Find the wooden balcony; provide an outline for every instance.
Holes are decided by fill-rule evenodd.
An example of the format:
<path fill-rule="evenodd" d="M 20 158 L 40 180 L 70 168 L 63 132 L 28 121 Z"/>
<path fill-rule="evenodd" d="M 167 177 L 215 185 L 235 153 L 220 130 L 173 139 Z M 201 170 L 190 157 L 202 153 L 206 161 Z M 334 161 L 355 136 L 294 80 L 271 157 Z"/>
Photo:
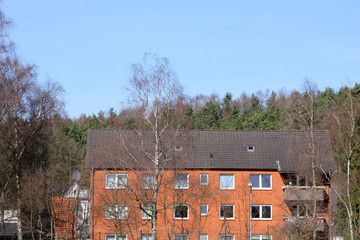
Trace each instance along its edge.
<path fill-rule="evenodd" d="M 284 188 L 283 186 L 284 192 L 284 200 L 287 201 L 309 201 L 313 200 L 320 201 L 325 201 L 328 197 L 324 187 L 320 186 L 313 188 L 314 187 L 304 186 L 285 186 Z"/>

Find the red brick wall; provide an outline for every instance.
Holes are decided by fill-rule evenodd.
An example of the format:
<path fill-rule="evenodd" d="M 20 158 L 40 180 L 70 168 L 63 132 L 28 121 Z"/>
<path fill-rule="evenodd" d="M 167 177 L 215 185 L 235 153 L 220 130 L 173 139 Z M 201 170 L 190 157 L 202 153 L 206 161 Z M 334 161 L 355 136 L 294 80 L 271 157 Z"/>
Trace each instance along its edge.
<path fill-rule="evenodd" d="M 272 178 L 272 190 L 253 190 L 253 205 L 272 205 L 272 220 L 252 220 L 252 234 L 274 234 L 273 239 L 276 239 L 284 223 L 284 216 L 290 216 L 289 210 L 283 199 L 284 194 L 282 188 L 284 184 L 279 172 L 275 171 L 224 171 L 208 170 L 204 171 L 194 170 L 185 170 L 180 172 L 189 173 L 189 189 L 177 190 L 173 188 L 173 172 L 169 171 L 165 173 L 163 187 L 159 194 L 158 208 L 168 208 L 159 213 L 157 222 L 158 226 L 158 239 L 167 239 L 175 233 L 181 233 L 181 229 L 185 229 L 189 234 L 189 239 L 197 239 L 199 230 L 202 234 L 208 234 L 210 239 L 219 239 L 219 234 L 223 234 L 227 231 L 235 235 L 235 239 L 245 239 L 248 233 L 249 223 L 249 191 L 250 174 L 271 174 Z M 127 234 L 128 239 L 140 239 L 141 233 L 151 233 L 151 227 L 149 222 L 141 219 L 141 213 L 138 207 L 138 203 L 132 199 L 135 196 L 129 190 L 121 189 L 105 189 L 105 174 L 109 172 L 104 170 L 95 170 L 94 175 L 94 208 L 92 212 L 94 219 L 94 239 L 105 240 L 105 234 L 116 233 L 114 221 L 105 219 L 105 203 L 113 203 L 126 204 L 128 207 L 128 219 L 115 222 L 123 234 Z M 174 220 L 172 207 L 175 199 L 190 205 L 188 220 Z M 235 219 L 225 221 L 219 219 L 219 204 L 231 204 L 235 206 Z M 111 171 L 114 173 L 128 173 L 128 185 L 135 190 L 141 192 L 141 172 Z M 219 189 L 219 174 L 234 174 L 235 178 L 235 188 L 231 190 L 223 190 Z M 209 214 L 205 217 L 200 217 L 199 195 L 207 195 L 201 202 L 209 205 Z M 200 186 L 200 173 L 207 173 L 209 177 L 209 186 Z M 327 218 L 327 213 L 323 215 Z M 144 195 L 146 191 L 142 190 Z"/>

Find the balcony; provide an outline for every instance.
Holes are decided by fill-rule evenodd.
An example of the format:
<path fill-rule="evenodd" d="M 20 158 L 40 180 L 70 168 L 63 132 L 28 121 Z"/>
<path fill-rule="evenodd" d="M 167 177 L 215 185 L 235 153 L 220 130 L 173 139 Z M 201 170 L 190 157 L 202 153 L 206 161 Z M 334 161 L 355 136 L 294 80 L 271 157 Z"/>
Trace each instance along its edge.
<path fill-rule="evenodd" d="M 313 195 L 314 188 L 307 186 L 285 186 L 284 188 L 283 186 L 284 192 L 284 200 L 287 201 L 309 201 L 313 200 L 320 201 L 325 201 L 328 197 L 326 192 L 325 191 L 325 187 L 320 186 L 316 187 L 315 188 L 315 195 Z"/>
<path fill-rule="evenodd" d="M 284 217 L 285 223 L 283 227 L 283 231 L 290 233 L 296 230 L 298 231 L 301 230 L 312 231 L 312 229 L 316 228 L 316 230 L 320 232 L 324 232 L 328 230 L 328 225 L 325 218 L 321 217 L 314 218 L 300 217 Z"/>

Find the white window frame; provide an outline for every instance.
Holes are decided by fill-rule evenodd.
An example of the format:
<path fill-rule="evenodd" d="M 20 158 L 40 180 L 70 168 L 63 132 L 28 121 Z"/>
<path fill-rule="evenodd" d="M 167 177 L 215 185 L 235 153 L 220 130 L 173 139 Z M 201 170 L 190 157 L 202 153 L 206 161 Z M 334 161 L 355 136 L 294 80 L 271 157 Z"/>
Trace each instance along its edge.
<path fill-rule="evenodd" d="M 270 236 L 270 240 L 272 240 L 272 235 L 260 234 L 261 235 L 257 234 L 253 234 L 255 235 L 252 235 L 252 239 L 250 240 L 269 240 L 268 236 L 269 238 Z"/>
<path fill-rule="evenodd" d="M 219 207 L 219 219 L 222 220 L 226 220 L 224 219 L 229 220 L 234 220 L 235 218 L 235 205 L 233 204 L 220 204 Z M 229 207 L 227 206 L 232 206 L 233 210 L 233 216 L 230 218 L 226 218 L 221 216 L 221 207 Z"/>
<path fill-rule="evenodd" d="M 174 219 L 177 220 L 188 220 L 189 218 L 189 205 L 187 204 L 175 204 L 174 207 L 173 216 L 174 214 Z M 186 206 L 187 208 L 187 217 L 183 218 L 179 217 L 176 217 L 176 207 L 183 207 L 181 206 Z"/>
<path fill-rule="evenodd" d="M 154 189 L 156 185 L 156 176 L 153 174 L 149 173 L 146 173 L 142 174 L 142 189 Z"/>
<path fill-rule="evenodd" d="M 105 183 L 105 188 L 108 189 L 126 189 L 128 176 L 126 173 L 108 173 L 106 174 Z M 110 186 L 108 183 L 108 177 L 111 176 L 115 176 L 115 181 L 114 186 Z M 123 183 L 119 184 L 120 175 L 121 176 L 125 176 L 126 181 Z"/>
<path fill-rule="evenodd" d="M 208 240 L 208 234 L 200 234 L 200 240 Z M 205 238 L 204 239 L 204 237 L 205 237 Z"/>
<path fill-rule="evenodd" d="M 141 235 L 141 240 L 153 240 L 152 234 L 150 233 L 146 233 Z"/>
<path fill-rule="evenodd" d="M 208 174 L 200 174 L 200 185 L 204 185 L 204 186 L 209 184 L 209 181 Z M 202 176 L 206 176 L 206 182 L 202 182 Z"/>
<path fill-rule="evenodd" d="M 208 216 L 208 205 L 206 204 L 201 204 L 200 207 L 200 215 L 203 216 Z M 202 207 L 206 207 L 206 213 L 202 213 Z"/>
<path fill-rule="evenodd" d="M 177 237 L 180 237 L 181 240 L 189 240 L 189 238 L 188 234 L 174 234 L 174 240 L 177 240 Z"/>
<path fill-rule="evenodd" d="M 127 235 L 125 234 L 116 234 L 118 235 L 114 234 L 105 234 L 105 240 L 107 240 L 108 235 L 109 236 L 113 236 L 115 240 L 127 240 Z M 121 236 L 123 237 L 120 237 Z"/>
<path fill-rule="evenodd" d="M 219 240 L 226 239 L 227 240 L 227 239 L 229 236 L 231 240 L 235 240 L 235 235 L 233 234 L 220 234 L 219 236 Z"/>
<path fill-rule="evenodd" d="M 270 174 L 250 174 L 250 183 L 251 181 L 251 176 L 259 176 L 259 187 L 254 187 L 254 184 L 252 188 L 254 190 L 272 190 L 272 175 Z M 263 175 L 270 176 L 270 187 L 263 187 L 262 184 L 262 177 Z"/>
<path fill-rule="evenodd" d="M 187 173 L 175 173 L 174 176 L 174 189 L 189 189 L 189 174 Z M 177 176 L 179 176 L 180 175 L 186 175 L 186 186 L 180 186 L 184 183 L 182 182 L 178 182 Z"/>
<path fill-rule="evenodd" d="M 152 211 L 153 205 L 151 204 L 143 204 L 142 207 L 143 208 L 141 211 L 141 217 L 143 220 L 147 220 L 151 219 L 151 213 L 150 215 L 146 214 L 144 210 L 143 209 L 147 209 L 147 211 Z"/>
<path fill-rule="evenodd" d="M 251 216 L 251 219 L 254 220 L 272 220 L 272 205 L 252 205 L 252 207 L 259 207 L 259 218 L 255 218 Z M 270 218 L 263 218 L 262 215 L 262 208 L 264 207 L 270 207 Z"/>
<path fill-rule="evenodd" d="M 223 190 L 231 190 L 235 189 L 235 175 L 233 174 L 220 174 L 219 177 L 219 188 Z M 224 186 L 220 183 L 222 183 L 221 178 L 221 177 L 225 177 L 226 176 L 232 176 L 233 180 L 232 179 L 233 185 L 231 186 Z"/>
<path fill-rule="evenodd" d="M 105 219 L 112 220 L 122 220 L 127 219 L 127 215 L 128 209 L 127 205 L 123 204 L 105 204 Z M 115 213 L 114 213 L 108 210 L 113 209 L 115 210 Z M 118 218 L 116 218 L 115 214 L 118 214 Z M 123 215 L 124 211 L 126 213 Z M 122 211 L 119 210 L 122 209 Z"/>

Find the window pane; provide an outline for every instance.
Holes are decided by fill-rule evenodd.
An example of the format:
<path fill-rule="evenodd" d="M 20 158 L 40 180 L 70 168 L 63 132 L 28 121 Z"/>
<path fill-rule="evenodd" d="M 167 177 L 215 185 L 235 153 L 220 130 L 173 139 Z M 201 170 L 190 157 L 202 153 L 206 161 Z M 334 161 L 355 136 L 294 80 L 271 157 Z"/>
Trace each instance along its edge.
<path fill-rule="evenodd" d="M 175 208 L 175 218 L 188 218 L 188 206 L 186 205 L 176 205 Z"/>
<path fill-rule="evenodd" d="M 153 240 L 152 234 L 142 234 L 142 238 L 140 239 L 145 240 Z"/>
<path fill-rule="evenodd" d="M 302 176 L 300 177 L 299 178 L 299 186 L 306 186 L 306 178 Z"/>
<path fill-rule="evenodd" d="M 118 209 L 118 213 L 119 219 L 126 219 L 127 217 L 127 206 L 121 205 L 119 205 Z"/>
<path fill-rule="evenodd" d="M 251 240 L 261 240 L 261 236 L 259 235 L 252 235 Z"/>
<path fill-rule="evenodd" d="M 116 213 L 116 206 L 113 204 L 106 204 L 105 207 L 105 218 L 108 219 L 115 219 Z M 112 235 L 107 235 L 110 236 Z M 115 239 L 115 234 L 114 237 Z"/>
<path fill-rule="evenodd" d="M 269 206 L 262 206 L 262 218 L 271 218 L 271 207 Z"/>
<path fill-rule="evenodd" d="M 271 186 L 271 175 L 261 175 L 262 184 L 262 188 L 270 188 Z"/>
<path fill-rule="evenodd" d="M 260 187 L 259 182 L 259 175 L 252 175 L 254 174 L 250 175 L 250 180 L 254 188 L 258 188 Z"/>
<path fill-rule="evenodd" d="M 221 205 L 220 208 L 220 218 L 229 219 L 233 218 L 234 217 L 233 214 L 233 205 Z"/>
<path fill-rule="evenodd" d="M 208 174 L 200 174 L 200 184 L 203 185 L 208 185 Z"/>
<path fill-rule="evenodd" d="M 115 175 L 113 174 L 107 174 L 106 177 L 106 187 L 110 188 L 115 187 Z M 114 236 L 115 238 L 115 235 Z"/>
<path fill-rule="evenodd" d="M 298 185 L 297 180 L 297 175 L 296 174 L 292 174 L 291 177 L 291 183 L 293 186 L 297 186 Z"/>
<path fill-rule="evenodd" d="M 174 236 L 174 240 L 188 240 L 189 239 L 187 234 L 175 234 Z"/>
<path fill-rule="evenodd" d="M 252 206 L 252 218 L 260 218 L 260 213 L 259 210 L 260 212 L 260 207 L 258 206 Z"/>
<path fill-rule="evenodd" d="M 125 188 L 127 185 L 127 175 L 125 174 L 118 174 L 117 177 L 117 187 L 121 188 Z"/>
<path fill-rule="evenodd" d="M 125 235 L 118 235 L 118 240 L 126 240 L 127 238 L 127 236 Z"/>
<path fill-rule="evenodd" d="M 143 174 L 142 177 L 142 188 L 145 189 L 154 189 L 154 188 L 156 185 L 156 180 L 155 175 L 151 174 Z"/>
<path fill-rule="evenodd" d="M 298 215 L 297 210 L 297 205 L 293 205 L 292 207 L 291 205 L 291 212 L 293 216 L 297 216 Z"/>
<path fill-rule="evenodd" d="M 189 187 L 188 180 L 188 174 L 176 174 L 174 178 L 174 185 L 175 189 L 182 189 L 187 188 Z"/>
<path fill-rule="evenodd" d="M 233 189 L 234 187 L 234 175 L 220 175 L 220 189 Z"/>
<path fill-rule="evenodd" d="M 306 208 L 302 205 L 298 205 L 299 212 L 299 216 L 302 217 L 306 216 Z"/>
<path fill-rule="evenodd" d="M 153 206 L 150 204 L 144 204 L 143 206 L 142 204 L 142 208 L 145 209 L 141 211 L 141 215 L 142 219 L 151 219 L 152 209 Z"/>
<path fill-rule="evenodd" d="M 208 205 L 201 205 L 200 207 L 200 211 L 201 215 L 207 215 L 208 213 Z"/>
<path fill-rule="evenodd" d="M 200 235 L 200 240 L 208 240 L 208 235 L 202 234 L 204 235 Z"/>
<path fill-rule="evenodd" d="M 105 235 L 105 240 L 115 240 L 115 235 L 113 234 L 109 234 Z"/>
<path fill-rule="evenodd" d="M 262 240 L 271 240 L 271 235 L 262 235 Z"/>
<path fill-rule="evenodd" d="M 230 234 L 226 234 L 228 235 L 220 235 L 219 239 L 222 240 L 233 240 L 234 239 L 234 235 Z"/>

